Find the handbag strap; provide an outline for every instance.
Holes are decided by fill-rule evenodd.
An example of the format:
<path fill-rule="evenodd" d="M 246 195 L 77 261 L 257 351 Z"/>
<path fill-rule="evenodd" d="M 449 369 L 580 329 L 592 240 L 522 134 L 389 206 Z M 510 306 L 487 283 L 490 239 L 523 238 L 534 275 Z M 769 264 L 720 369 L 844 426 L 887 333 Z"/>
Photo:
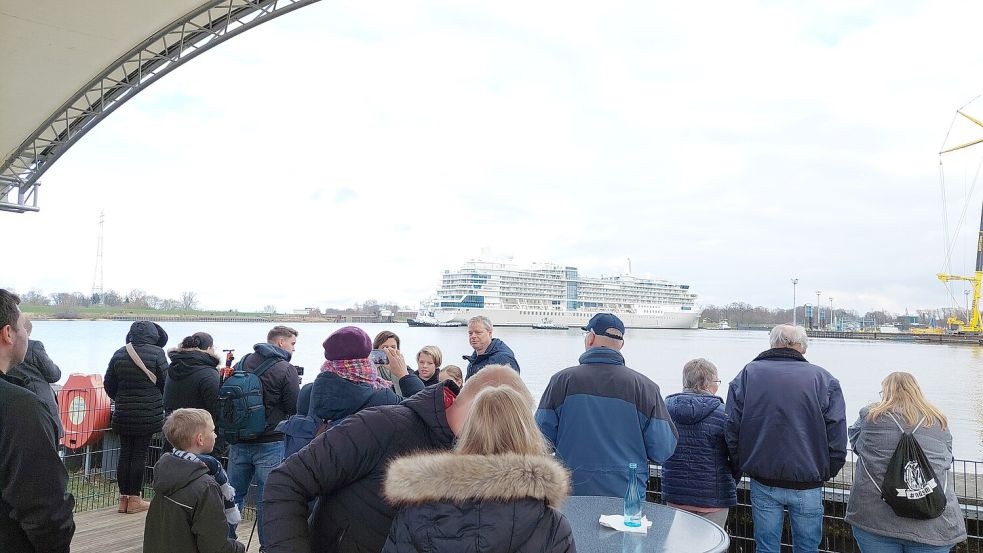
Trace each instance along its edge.
<path fill-rule="evenodd" d="M 131 359 L 146 375 L 155 386 L 157 382 L 157 376 L 147 368 L 143 361 L 136 352 L 131 343 L 126 343 L 126 349 Z"/>

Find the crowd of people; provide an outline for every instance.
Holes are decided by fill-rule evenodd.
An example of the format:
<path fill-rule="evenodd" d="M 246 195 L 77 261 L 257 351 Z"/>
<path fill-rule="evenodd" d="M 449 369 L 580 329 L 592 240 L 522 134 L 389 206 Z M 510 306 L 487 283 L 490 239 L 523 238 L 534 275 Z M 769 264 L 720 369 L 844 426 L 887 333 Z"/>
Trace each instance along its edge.
<path fill-rule="evenodd" d="M 323 340 L 324 361 L 315 380 L 301 387 L 301 369 L 290 363 L 300 335 L 296 329 L 278 325 L 237 364 L 235 375 L 222 382 L 213 336 L 199 331 L 165 353 L 168 336 L 161 326 L 144 320 L 132 324 L 123 346 L 112 355 L 103 382 L 115 405 L 111 423 L 121 442 L 117 471 L 121 514 L 146 512 L 144 551 L 242 552 L 245 548 L 240 513 L 251 481 L 257 482 L 255 527 L 261 550 L 271 552 L 380 552 L 459 551 L 461 543 L 476 544 L 480 552 L 577 551 L 572 527 L 559 509 L 567 495 L 625 496 L 628 464 L 661 463 L 664 501 L 725 528 L 741 476 L 749 476 L 754 536 L 758 552 L 780 552 L 784 512 L 788 509 L 794 552 L 818 551 L 823 531 L 823 486 L 845 466 L 848 440 L 857 457 L 845 516 L 862 551 L 948 551 L 967 536 L 952 473 L 952 440 L 945 415 L 929 402 L 910 373 L 893 372 L 882 381 L 881 400 L 863 408 L 849 429 L 839 380 L 805 358 L 809 340 L 801 327 L 780 324 L 770 332 L 769 347 L 739 371 L 721 398 L 718 369 L 709 359 L 695 358 L 682 367 L 682 392 L 664 398 L 657 383 L 625 365 L 625 325 L 615 314 L 599 313 L 584 327 L 584 351 L 574 366 L 555 372 L 537 404 L 522 379 L 514 351 L 497 337 L 487 317 L 469 320 L 467 368 L 446 365 L 438 347 L 422 346 L 409 369 L 397 334 L 385 330 L 372 339 L 358 326 L 341 327 Z M 65 467 L 58 455 L 59 415 L 50 386 L 61 374 L 40 343 L 29 340 L 30 328 L 16 296 L 0 288 L 0 552 L 69 551 L 75 529 Z M 151 436 L 163 431 L 166 451 L 154 465 L 152 502 L 141 497 Z M 920 455 L 897 467 L 902 443 Z M 913 515 L 896 505 L 895 494 L 918 504 Z M 903 473 L 905 489 L 886 489 L 896 471 Z M 638 474 L 638 489 L 646 489 L 648 470 Z"/>

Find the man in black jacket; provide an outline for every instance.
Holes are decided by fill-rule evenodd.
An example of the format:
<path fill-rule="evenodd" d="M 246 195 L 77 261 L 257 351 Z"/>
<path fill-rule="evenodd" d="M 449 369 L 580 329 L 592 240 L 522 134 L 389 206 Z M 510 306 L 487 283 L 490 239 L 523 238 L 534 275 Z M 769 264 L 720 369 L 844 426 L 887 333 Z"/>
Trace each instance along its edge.
<path fill-rule="evenodd" d="M 240 360 L 246 372 L 253 372 L 269 358 L 278 361 L 259 376 L 263 390 L 266 430 L 254 439 L 233 444 L 230 448 L 228 474 L 230 483 L 236 490 L 236 502 L 241 512 L 254 473 L 257 481 L 256 497 L 258 522 L 257 529 L 261 549 L 265 550 L 266 537 L 263 519 L 265 485 L 270 472 L 283 461 L 284 451 L 283 434 L 275 430 L 278 423 L 296 413 L 300 379 L 298 368 L 289 363 L 295 349 L 298 333 L 295 329 L 284 326 L 276 326 L 268 332 L 267 343 L 255 344 L 253 353 Z M 231 528 L 230 537 L 236 538 L 235 528 Z"/>
<path fill-rule="evenodd" d="M 7 374 L 22 378 L 26 381 L 26 387 L 37 395 L 49 410 L 55 419 L 58 429 L 58 437 L 64 436 L 56 400 L 51 384 L 58 382 L 61 378 L 61 370 L 46 353 L 43 343 L 37 340 L 28 339 L 27 353 L 24 360 Z M 26 320 L 26 327 L 29 338 L 32 333 L 33 326 L 30 320 Z"/>
<path fill-rule="evenodd" d="M 380 552 L 384 546 L 395 512 L 383 497 L 381 489 L 389 461 L 407 453 L 450 449 L 456 436 L 462 429 L 472 400 L 479 390 L 489 386 L 505 385 L 529 394 L 518 374 L 509 366 L 497 365 L 486 367 L 468 381 L 458 395 L 456 385 L 446 381 L 429 387 L 398 404 L 368 408 L 348 417 L 316 438 L 304 449 L 289 458 L 269 475 L 265 492 L 266 551 L 273 553 L 331 553 Z M 308 502 L 318 498 L 318 503 L 308 525 Z"/>
<path fill-rule="evenodd" d="M 5 553 L 68 552 L 75 527 L 72 512 L 75 498 L 65 492 L 67 485 L 67 472 L 56 451 L 57 427 L 54 418 L 35 394 L 23 388 L 23 383 L 7 374 L 13 367 L 23 361 L 27 350 L 28 340 L 25 318 L 18 309 L 19 297 L 0 288 L 0 551 Z"/>

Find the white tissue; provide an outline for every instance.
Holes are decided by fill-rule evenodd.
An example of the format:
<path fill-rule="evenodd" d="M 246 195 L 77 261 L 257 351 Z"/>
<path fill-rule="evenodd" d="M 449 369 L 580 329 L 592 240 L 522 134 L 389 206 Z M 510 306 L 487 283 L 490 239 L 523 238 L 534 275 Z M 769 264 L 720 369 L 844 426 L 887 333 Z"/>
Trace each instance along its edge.
<path fill-rule="evenodd" d="M 646 534 L 648 529 L 653 523 L 647 519 L 644 515 L 641 520 L 641 526 L 637 527 L 629 527 L 624 524 L 624 515 L 618 514 L 620 515 L 600 515 L 599 522 L 602 526 L 625 532 Z"/>

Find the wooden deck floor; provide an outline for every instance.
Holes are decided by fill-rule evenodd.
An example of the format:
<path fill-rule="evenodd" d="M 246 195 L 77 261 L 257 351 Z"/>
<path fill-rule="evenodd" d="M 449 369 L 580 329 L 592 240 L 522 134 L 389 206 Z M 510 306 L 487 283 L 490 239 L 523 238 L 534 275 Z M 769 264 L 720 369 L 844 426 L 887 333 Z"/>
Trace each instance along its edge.
<path fill-rule="evenodd" d="M 121 514 L 113 507 L 111 508 L 75 513 L 76 530 L 71 547 L 73 553 L 143 553 L 143 532 L 146 513 L 134 514 Z M 248 532 L 251 528 L 252 522 L 244 522 L 239 532 L 244 544 L 248 539 Z M 254 535 L 248 553 L 258 553 L 259 549 L 258 537 Z M 242 536 L 244 530 L 246 535 Z"/>

